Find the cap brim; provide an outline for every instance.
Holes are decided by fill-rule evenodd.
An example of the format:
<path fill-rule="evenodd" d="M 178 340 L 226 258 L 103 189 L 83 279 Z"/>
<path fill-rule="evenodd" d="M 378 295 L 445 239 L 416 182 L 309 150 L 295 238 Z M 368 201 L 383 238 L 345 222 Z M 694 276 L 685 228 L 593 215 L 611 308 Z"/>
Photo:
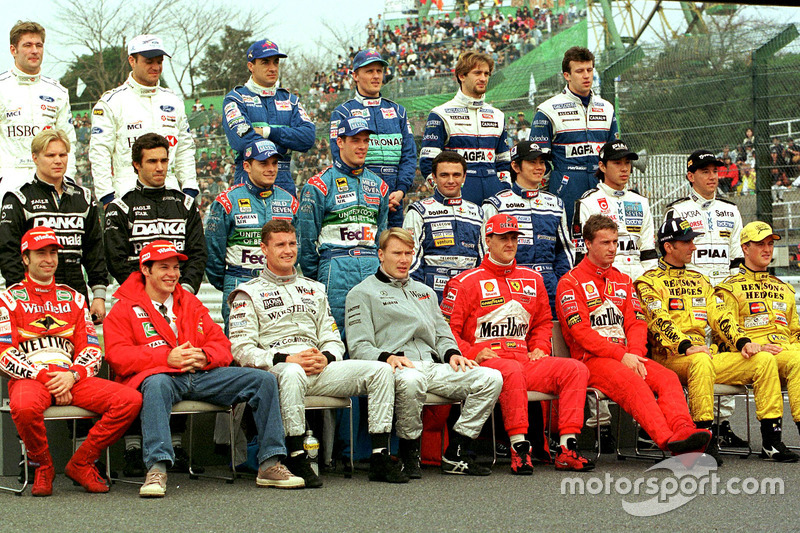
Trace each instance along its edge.
<path fill-rule="evenodd" d="M 266 154 L 261 154 L 257 156 L 253 156 L 247 159 L 252 159 L 260 161 L 265 161 L 269 159 L 271 157 L 277 157 L 279 161 L 280 160 L 285 160 L 284 156 L 277 152 L 268 155 Z"/>
<path fill-rule="evenodd" d="M 373 63 L 380 62 L 383 66 L 387 66 L 390 64 L 389 63 L 381 58 L 372 58 L 356 66 L 354 64 L 353 69 L 354 71 L 360 68 L 368 65 Z"/>
<path fill-rule="evenodd" d="M 535 151 L 514 160 L 519 161 L 525 160 L 532 161 L 540 157 L 546 160 L 552 160 L 552 152 L 547 152 Z"/>
<path fill-rule="evenodd" d="M 160 56 L 166 56 L 171 58 L 171 55 L 163 50 L 158 49 L 156 50 L 150 50 L 139 52 L 134 52 L 146 58 L 152 58 Z"/>
<path fill-rule="evenodd" d="M 47 247 L 48 246 L 54 246 L 58 248 L 63 250 L 64 246 L 57 242 L 48 242 L 35 247 L 34 246 L 30 246 L 29 245 L 28 250 L 39 250 Z"/>
<path fill-rule="evenodd" d="M 606 161 L 611 160 L 619 160 L 624 158 L 628 158 L 630 160 L 638 160 L 639 156 L 635 152 L 627 151 L 629 152 L 624 152 L 605 158 Z"/>
<path fill-rule="evenodd" d="M 285 54 L 280 52 L 270 51 L 273 53 L 267 53 L 255 55 L 252 59 L 248 58 L 248 62 L 251 62 L 255 60 L 260 58 L 264 59 L 277 56 L 279 58 L 286 58 L 289 56 Z"/>
<path fill-rule="evenodd" d="M 701 165 L 693 165 L 687 169 L 691 172 L 713 165 L 720 167 L 726 166 L 725 163 L 718 159 L 707 162 Z"/>
<path fill-rule="evenodd" d="M 774 239 L 775 240 L 781 240 L 780 236 L 774 233 L 765 236 L 759 239 L 751 239 L 744 241 L 742 241 L 743 244 L 749 242 L 761 242 L 770 237 Z"/>
<path fill-rule="evenodd" d="M 376 132 L 368 128 L 362 128 L 357 130 L 356 130 L 349 133 L 343 133 L 337 136 L 340 136 L 338 137 L 347 136 L 354 136 L 362 132 L 366 132 L 372 134 L 376 134 Z"/>
<path fill-rule="evenodd" d="M 492 235 L 500 235 L 510 233 L 520 234 L 522 233 L 518 228 L 517 230 L 511 229 L 507 229 L 505 230 L 501 230 L 489 232 L 486 233 L 487 236 Z"/>

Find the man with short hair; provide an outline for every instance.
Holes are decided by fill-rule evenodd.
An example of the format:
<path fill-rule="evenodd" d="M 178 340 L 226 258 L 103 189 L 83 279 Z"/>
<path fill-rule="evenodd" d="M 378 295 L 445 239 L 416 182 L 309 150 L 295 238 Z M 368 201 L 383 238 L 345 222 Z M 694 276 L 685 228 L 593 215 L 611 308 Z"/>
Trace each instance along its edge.
<path fill-rule="evenodd" d="M 577 446 L 577 437 L 582 428 L 588 371 L 580 361 L 551 356 L 552 319 L 549 302 L 542 275 L 528 268 L 516 266 L 516 258 L 520 230 L 517 220 L 512 216 L 503 213 L 492 216 L 485 224 L 487 254 L 480 266 L 457 276 L 447 284 L 441 308 L 462 353 L 482 366 L 498 370 L 504 378 L 499 399 L 506 431 L 511 443 L 511 471 L 517 475 L 532 475 L 531 444 L 525 437 L 529 427 L 527 391 L 531 390 L 558 395 L 559 407 L 560 446 L 554 463 L 557 470 L 588 471 L 594 469 L 594 464 L 580 455 Z"/>
<path fill-rule="evenodd" d="M 170 151 L 166 169 L 166 184 L 168 188 L 181 190 L 189 196 L 194 197 L 199 193 L 195 165 L 195 144 L 190 131 L 183 100 L 171 90 L 159 85 L 164 56 L 171 57 L 166 51 L 162 40 L 154 35 L 139 35 L 128 42 L 128 62 L 132 70 L 127 79 L 122 85 L 105 93 L 93 108 L 89 156 L 96 198 L 107 207 L 113 199 L 122 197 L 137 186 L 137 174 L 130 165 L 132 148 L 137 138 L 147 133 L 156 133 L 168 139 Z"/>
<path fill-rule="evenodd" d="M 543 278 L 550 302 L 551 314 L 555 313 L 555 292 L 559 278 L 573 267 L 574 251 L 567 227 L 567 221 L 563 201 L 553 194 L 540 188 L 552 157 L 552 151 L 525 139 L 516 144 L 511 151 L 511 167 L 512 185 L 510 190 L 503 191 L 483 202 L 484 223 L 496 214 L 505 213 L 517 219 L 520 230 L 516 258 L 517 264 L 537 271 Z"/>
<path fill-rule="evenodd" d="M 762 349 L 773 355 L 777 363 L 780 378 L 786 384 L 792 416 L 800 432 L 800 325 L 796 308 L 795 291 L 791 285 L 769 274 L 768 269 L 773 256 L 775 242 L 781 238 L 767 223 L 756 221 L 748 224 L 741 230 L 741 247 L 743 254 L 743 262 L 738 271 L 716 286 L 715 295 L 722 299 L 751 340 L 761 344 Z M 764 446 L 761 453 L 762 458 L 780 461 L 797 459 L 787 455 L 785 447 L 776 444 L 770 449 Z M 766 420 L 762 419 L 762 433 L 769 432 L 779 437 L 781 431 L 781 419 Z"/>
<path fill-rule="evenodd" d="M 345 302 L 347 292 L 378 268 L 377 242 L 380 235 L 387 226 L 388 206 L 388 186 L 376 175 L 365 167 L 370 135 L 374 133 L 362 117 L 351 117 L 342 121 L 337 131 L 338 157 L 333 158 L 333 165 L 308 181 L 302 192 L 298 218 L 298 228 L 300 235 L 300 265 L 304 275 L 325 285 L 333 315 L 340 330 L 344 328 Z"/>
<path fill-rule="evenodd" d="M 54 231 L 45 225 L 28 230 L 21 238 L 22 261 L 25 267 L 25 278 L 0 294 L 0 369 L 11 378 L 8 384 L 11 414 L 31 461 L 37 465 L 32 491 L 33 496 L 48 496 L 52 494 L 55 473 L 48 446 L 44 418 L 44 411 L 52 405 L 72 405 L 92 411 L 102 416 L 65 467 L 65 474 L 90 493 L 108 492 L 108 487 L 94 465 L 103 450 L 118 440 L 138 414 L 143 401 L 139 393 L 112 382 L 95 377 L 100 370 L 102 355 L 97 336 L 82 294 L 65 285 L 55 283 L 54 275 L 58 266 L 58 252 L 62 247 Z"/>
<path fill-rule="evenodd" d="M 370 145 L 367 155 L 366 166 L 386 183 L 389 189 L 389 227 L 399 227 L 403 225 L 403 197 L 413 185 L 416 169 L 417 155 L 413 132 L 404 107 L 383 97 L 380 92 L 384 77 L 384 69 L 388 64 L 376 49 L 371 48 L 357 52 L 352 64 L 353 76 L 356 87 L 356 96 L 338 106 L 331 115 L 330 149 L 333 157 L 338 157 L 337 134 L 340 121 L 352 116 L 364 118 L 375 133 L 370 138 Z"/>
<path fill-rule="evenodd" d="M 666 221 L 658 231 L 659 246 L 662 256 L 657 267 L 646 272 L 634 283 L 648 322 L 648 338 L 654 360 L 677 373 L 683 384 L 687 386 L 690 411 L 697 427 L 712 430 L 713 438 L 706 450 L 721 467 L 722 461 L 717 444 L 718 426 L 713 424 L 714 383 L 753 386 L 757 418 L 762 421 L 763 449 L 777 451 L 773 458 L 785 461 L 791 457 L 796 461 L 798 456 L 787 450 L 781 441 L 781 435 L 772 429 L 781 425 L 783 402 L 777 364 L 774 357 L 752 341 L 724 300 L 715 298 L 714 289 L 704 275 L 685 268 L 695 249 L 693 241 L 699 235 L 684 218 L 674 218 Z M 718 338 L 709 346 L 706 340 L 706 327 L 711 327 Z"/>
<path fill-rule="evenodd" d="M 431 176 L 432 160 L 444 150 L 454 150 L 464 157 L 468 166 L 463 193 L 463 198 L 479 206 L 487 198 L 508 187 L 510 155 L 503 112 L 485 102 L 484 98 L 488 87 L 488 82 L 494 67 L 494 62 L 489 55 L 469 50 L 460 56 L 454 70 L 455 77 L 460 87 L 455 98 L 433 109 L 428 117 L 420 151 L 419 168 L 424 178 Z"/>
<path fill-rule="evenodd" d="M 303 436 L 306 431 L 304 398 L 308 395 L 343 397 L 368 395 L 368 417 L 373 451 L 370 468 L 370 479 L 391 482 L 408 482 L 398 464 L 391 459 L 388 450 L 395 396 L 390 366 L 375 362 L 343 360 L 345 349 L 337 326 L 331 314 L 323 284 L 298 275 L 294 266 L 297 258 L 297 241 L 295 229 L 288 221 L 275 219 L 265 224 L 261 232 L 261 251 L 265 259 L 265 267 L 259 277 L 240 285 L 231 293 L 229 300 L 234 312 L 231 323 L 232 356 L 242 366 L 270 370 L 278 380 L 288 453 L 285 463 L 290 470 L 305 480 L 306 488 L 322 487 L 322 482 L 310 467 L 303 446 Z"/>
<path fill-rule="evenodd" d="M 237 86 L 226 95 L 223 104 L 223 127 L 230 147 L 237 152 L 234 183 L 242 183 L 248 178 L 243 167 L 245 148 L 257 140 L 267 139 L 273 142 L 284 159 L 280 164 L 275 184 L 296 196 L 296 186 L 289 169 L 292 150 L 306 152 L 314 145 L 316 130 L 315 126 L 300 103 L 297 96 L 278 86 L 280 59 L 287 57 L 273 41 L 259 40 L 252 44 L 247 51 L 247 67 L 252 77 L 242 86 Z"/>
<path fill-rule="evenodd" d="M 207 256 L 205 240 L 202 224 L 194 198 L 177 190 L 171 189 L 165 185 L 169 166 L 169 140 L 156 133 L 148 133 L 137 138 L 132 147 L 131 154 L 136 181 L 134 189 L 112 202 L 106 210 L 105 221 L 106 262 L 113 277 L 122 285 L 132 272 L 137 272 L 138 256 L 146 245 L 157 239 L 171 240 L 181 253 L 185 253 L 189 259 L 182 270 L 183 286 L 193 294 L 198 292 L 203 277 Z"/>
<path fill-rule="evenodd" d="M 573 220 L 574 204 L 585 192 L 598 184 L 595 175 L 598 165 L 598 154 L 603 144 L 619 137 L 617 122 L 612 104 L 592 92 L 595 57 L 588 49 L 576 46 L 566 50 L 562 62 L 562 73 L 567 84 L 562 92 L 540 104 L 534 117 L 530 134 L 530 140 L 553 151 L 553 169 L 549 178 L 549 190 L 563 199 L 568 221 Z"/>
<path fill-rule="evenodd" d="M 592 214 L 601 214 L 617 222 L 618 230 L 618 249 L 615 259 L 614 266 L 634 281 L 646 271 L 656 266 L 658 255 L 655 249 L 654 225 L 648 199 L 627 189 L 632 167 L 631 162 L 639 158 L 622 140 L 614 140 L 604 144 L 600 151 L 596 176 L 599 181 L 596 187 L 586 192 L 575 203 L 575 211 L 572 223 L 573 238 L 578 245 L 578 262 L 585 255 L 585 248 L 582 241 L 582 226 Z"/>
<path fill-rule="evenodd" d="M 65 176 L 69 163 L 70 142 L 67 133 L 58 129 L 46 129 L 37 134 L 31 144 L 32 159 L 36 167 L 33 181 L 5 195 L 0 218 L 0 270 L 7 286 L 24 280 L 25 267 L 16 249 L 22 236 L 26 231 L 39 226 L 47 226 L 54 229 L 62 247 L 60 253 L 60 268 L 54 273 L 58 283 L 63 283 L 87 298 L 87 278 L 92 296 L 88 310 L 95 323 L 101 323 L 105 315 L 105 301 L 108 276 L 104 258 L 102 233 L 97 205 L 90 191 L 76 184 L 72 178 Z"/>
<path fill-rule="evenodd" d="M 411 277 L 432 288 L 441 302 L 444 286 L 452 277 L 465 270 L 473 268 L 479 264 L 483 256 L 483 242 L 481 238 L 482 211 L 480 207 L 461 197 L 467 170 L 467 163 L 459 152 L 446 150 L 438 154 L 432 162 L 434 193 L 431 197 L 412 203 L 407 211 L 403 227 L 413 235 L 415 242 L 415 258 L 410 271 Z"/>
<path fill-rule="evenodd" d="M 491 470 L 475 462 L 468 451 L 489 416 L 500 393 L 502 378 L 496 370 L 479 368 L 476 362 L 463 357 L 438 307 L 433 289 L 409 277 L 415 242 L 411 234 L 404 229 L 392 228 L 381 233 L 378 255 L 381 265 L 375 274 L 368 277 L 348 293 L 346 322 L 348 347 L 352 358 L 389 363 L 394 374 L 397 419 L 396 428 L 399 439 L 399 454 L 408 476 L 413 479 L 420 478 L 420 439 L 422 432 L 422 409 L 427 392 L 464 402 L 460 417 L 452 428 L 450 444 L 442 457 L 441 470 L 447 474 L 489 475 Z"/>
<path fill-rule="evenodd" d="M 36 134 L 49 127 L 64 131 L 71 146 L 78 142 L 73 124 L 68 92 L 57 80 L 40 75 L 44 52 L 45 30 L 39 23 L 18 21 L 10 30 L 10 52 L 14 59 L 14 66 L 0 75 L 0 199 L 8 192 L 18 190 L 22 185 L 32 180 L 35 169 L 30 150 L 31 142 Z M 67 162 L 65 174 L 74 178 L 76 174 L 75 160 Z"/>
<path fill-rule="evenodd" d="M 573 358 L 583 361 L 590 373 L 588 385 L 598 389 L 631 415 L 652 438 L 659 448 L 676 454 L 704 451 L 711 437 L 711 431 L 696 428 L 689 412 L 680 382 L 676 374 L 646 357 L 647 326 L 631 279 L 613 266 L 618 244 L 617 223 L 604 215 L 592 215 L 583 226 L 583 237 L 587 250 L 585 258 L 559 281 L 557 293 L 557 312 L 563 336 Z"/>
<path fill-rule="evenodd" d="M 177 283 L 181 275 L 180 263 L 188 259 L 170 241 L 156 240 L 143 248 L 140 254 L 140 271 L 132 273 L 114 294 L 118 301 L 110 311 L 104 328 L 107 358 L 117 381 L 142 392 L 142 427 L 144 462 L 148 470 L 146 479 L 139 492 L 141 497 L 163 497 L 166 493 L 168 467 L 176 461 L 169 424 L 172 406 L 182 400 L 194 400 L 226 405 L 247 402 L 252 409 L 258 434 L 258 453 L 259 469 L 256 481 L 257 486 L 281 488 L 303 488 L 304 481 L 290 472 L 280 461 L 286 454 L 276 379 L 272 374 L 258 369 L 231 367 L 230 342 L 199 300 Z"/>
<path fill-rule="evenodd" d="M 275 144 L 267 139 L 256 141 L 245 149 L 243 167 L 247 175 L 246 181 L 219 194 L 209 208 L 205 230 L 205 234 L 208 257 L 206 272 L 209 282 L 223 293 L 222 314 L 226 333 L 229 329 L 228 319 L 230 312 L 228 296 L 239 284 L 257 277 L 264 268 L 264 258 L 260 245 L 261 227 L 271 220 L 278 219 L 294 222 L 299 204 L 293 195 L 275 184 L 281 157 Z"/>

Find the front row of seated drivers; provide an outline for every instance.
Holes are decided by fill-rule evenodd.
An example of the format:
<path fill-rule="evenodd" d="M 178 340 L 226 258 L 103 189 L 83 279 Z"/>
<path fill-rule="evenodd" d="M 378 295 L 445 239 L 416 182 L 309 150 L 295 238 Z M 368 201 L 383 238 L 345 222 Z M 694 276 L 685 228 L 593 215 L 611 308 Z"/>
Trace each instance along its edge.
<path fill-rule="evenodd" d="M 501 213 L 485 224 L 487 255 L 479 267 L 459 274 L 446 285 L 440 310 L 433 289 L 408 278 L 414 247 L 413 236 L 398 227 L 381 234 L 378 271 L 351 290 L 346 301 L 347 339 L 351 360 L 342 361 L 345 350 L 321 284 L 296 275 L 297 237 L 292 224 L 277 219 L 264 225 L 261 245 L 267 269 L 231 294 L 230 341 L 197 298 L 179 285 L 180 262 L 187 260 L 169 241 L 154 241 L 140 252 L 140 268 L 121 285 L 105 326 L 106 356 L 117 383 L 96 378 L 103 355 L 83 296 L 54 281 L 60 245 L 50 228 L 32 228 L 21 240 L 26 279 L 0 294 L 0 346 L 3 370 L 12 377 L 9 388 L 12 416 L 32 461 L 39 464 L 31 492 L 38 497 L 52 494 L 54 472 L 42 416 L 49 405 L 77 405 L 102 416 L 66 467 L 65 474 L 91 492 L 109 491 L 94 463 L 104 449 L 119 438 L 141 409 L 144 460 L 148 470 L 140 496 L 165 496 L 168 468 L 174 460 L 169 427 L 171 406 L 184 399 L 226 404 L 249 403 L 258 430 L 258 486 L 285 488 L 318 487 L 323 484 L 307 463 L 301 440 L 305 424 L 304 395 L 346 396 L 368 394 L 372 451 L 369 479 L 401 484 L 422 476 L 418 458 L 422 408 L 427 391 L 464 403 L 441 462 L 444 474 L 489 475 L 469 451 L 498 398 L 512 446 L 512 473 L 532 474 L 531 448 L 527 438 L 527 390 L 558 394 L 560 445 L 554 462 L 558 470 L 589 471 L 595 466 L 576 449 L 587 385 L 597 388 L 633 415 L 662 449 L 678 454 L 707 449 L 714 383 L 753 384 L 763 440 L 762 458 L 793 463 L 799 458 L 781 442 L 781 378 L 788 381 L 792 411 L 799 411 L 796 344 L 800 333 L 792 288 L 766 273 L 776 237 L 766 223 L 752 222 L 741 233 L 746 265 L 713 293 L 702 275 L 684 270 L 697 235 L 684 219 L 670 219 L 659 229 L 660 265 L 634 283 L 612 267 L 617 237 L 616 223 L 600 215 L 590 217 L 583 229 L 587 257 L 559 282 L 556 309 L 572 359 L 550 357 L 551 313 L 541 275 L 514 262 L 519 229 L 515 218 Z M 400 442 L 400 459 L 387 451 L 393 417 Z M 709 324 L 716 342 L 707 347 L 703 330 Z M 646 358 L 647 321 L 654 359 Z M 681 381 L 689 386 L 689 407 L 683 395 Z M 756 295 L 753 282 L 770 285 Z M 747 299 L 767 299 L 757 307 Z"/>

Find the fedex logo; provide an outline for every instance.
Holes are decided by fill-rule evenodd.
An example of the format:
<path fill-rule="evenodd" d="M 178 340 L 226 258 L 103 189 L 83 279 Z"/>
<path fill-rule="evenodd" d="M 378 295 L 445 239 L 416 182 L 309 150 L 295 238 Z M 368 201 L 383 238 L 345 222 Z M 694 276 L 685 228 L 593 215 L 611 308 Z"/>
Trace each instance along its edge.
<path fill-rule="evenodd" d="M 363 226 L 358 229 L 340 228 L 340 238 L 344 241 L 375 241 L 375 233 L 372 227 L 368 226 Z"/>
<path fill-rule="evenodd" d="M 243 249 L 241 256 L 241 263 L 244 265 L 255 265 L 264 266 L 265 258 L 261 253 L 252 253 L 252 251 L 247 249 Z"/>

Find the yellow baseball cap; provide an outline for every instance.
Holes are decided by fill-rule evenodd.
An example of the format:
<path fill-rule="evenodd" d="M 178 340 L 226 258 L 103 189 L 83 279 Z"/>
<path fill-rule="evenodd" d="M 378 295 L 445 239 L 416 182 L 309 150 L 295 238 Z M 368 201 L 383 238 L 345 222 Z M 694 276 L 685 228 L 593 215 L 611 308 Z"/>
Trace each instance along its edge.
<path fill-rule="evenodd" d="M 742 245 L 748 242 L 760 242 L 769 237 L 771 237 L 775 240 L 781 240 L 780 236 L 774 233 L 772 227 L 767 223 L 759 221 L 755 221 L 745 225 L 740 234 L 740 241 Z"/>

